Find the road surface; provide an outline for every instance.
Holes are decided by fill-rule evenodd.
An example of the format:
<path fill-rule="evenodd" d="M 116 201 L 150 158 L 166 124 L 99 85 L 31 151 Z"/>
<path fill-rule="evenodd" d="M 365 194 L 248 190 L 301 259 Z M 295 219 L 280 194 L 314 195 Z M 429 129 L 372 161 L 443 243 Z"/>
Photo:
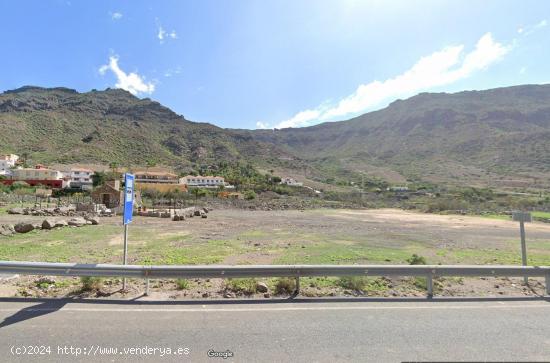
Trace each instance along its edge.
<path fill-rule="evenodd" d="M 70 361 L 143 361 L 150 362 L 221 361 L 225 362 L 262 361 L 333 362 L 344 361 L 379 362 L 422 361 L 550 361 L 550 302 L 543 300 L 465 300 L 427 301 L 403 300 L 337 301 L 301 300 L 297 302 L 280 301 L 256 303 L 227 301 L 209 302 L 90 302 L 59 300 L 31 300 L 3 298 L 0 302 L 0 354 L 2 362 L 19 361 L 47 362 Z M 225 354 L 228 359 L 207 357 L 209 349 L 218 355 Z M 39 353 L 29 357 L 28 352 Z"/>

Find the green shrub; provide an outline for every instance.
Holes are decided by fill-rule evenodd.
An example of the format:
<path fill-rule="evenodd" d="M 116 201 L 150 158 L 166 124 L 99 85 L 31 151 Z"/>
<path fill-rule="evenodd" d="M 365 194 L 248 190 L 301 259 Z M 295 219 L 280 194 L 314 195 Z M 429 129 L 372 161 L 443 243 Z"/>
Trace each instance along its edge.
<path fill-rule="evenodd" d="M 99 277 L 85 276 L 81 278 L 82 287 L 81 290 L 84 291 L 96 291 L 100 290 L 103 286 L 103 279 Z"/>
<path fill-rule="evenodd" d="M 406 260 L 409 264 L 410 265 L 426 265 L 426 259 L 422 256 L 416 255 L 418 254 L 413 254 L 410 258 Z"/>
<path fill-rule="evenodd" d="M 190 285 L 188 280 L 180 278 L 176 280 L 176 286 L 178 290 L 184 290 L 188 289 Z"/>
<path fill-rule="evenodd" d="M 284 278 L 278 278 L 275 283 L 275 293 L 278 294 L 291 294 L 295 292 L 296 288 L 296 283 L 295 279 L 286 277 Z"/>
<path fill-rule="evenodd" d="M 421 290 L 427 290 L 427 279 L 424 277 L 414 277 L 413 281 L 413 285 L 417 288 Z"/>
<path fill-rule="evenodd" d="M 252 200 L 256 198 L 256 193 L 254 191 L 250 190 L 244 193 L 244 198 L 247 200 Z"/>
<path fill-rule="evenodd" d="M 342 276 L 344 277 L 340 277 L 337 283 L 340 286 L 346 289 L 350 289 L 358 291 L 360 291 L 364 290 L 368 283 L 367 278 L 363 276 Z"/>
<path fill-rule="evenodd" d="M 257 280 L 254 278 L 238 278 L 236 279 L 228 279 L 226 283 L 226 287 L 230 290 L 237 293 L 242 293 L 248 295 L 254 294 L 256 292 L 256 288 Z"/>

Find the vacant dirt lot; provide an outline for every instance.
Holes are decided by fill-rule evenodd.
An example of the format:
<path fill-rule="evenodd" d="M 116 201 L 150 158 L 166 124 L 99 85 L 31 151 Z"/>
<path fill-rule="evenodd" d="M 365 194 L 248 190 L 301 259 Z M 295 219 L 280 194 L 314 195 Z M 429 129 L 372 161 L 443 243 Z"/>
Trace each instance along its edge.
<path fill-rule="evenodd" d="M 317 264 L 344 264 L 375 263 L 406 264 L 412 253 L 425 257 L 428 263 L 457 264 L 520 264 L 519 232 L 517 222 L 477 217 L 422 214 L 391 209 L 373 210 L 250 211 L 221 209 L 210 212 L 207 219 L 195 218 L 177 222 L 157 218 L 137 217 L 130 227 L 129 263 L 144 264 Z M 0 260 L 119 263 L 122 258 L 122 228 L 119 217 L 101 219 L 101 225 L 45 231 L 37 231 L 0 239 Z M 540 292 L 543 285 L 534 284 L 536 291 L 532 291 L 514 280 L 455 279 L 441 282 L 438 287 L 442 293 L 453 295 L 470 295 L 494 289 L 493 293 L 528 294 Z M 550 266 L 550 224 L 532 223 L 527 225 L 529 264 Z M 314 281 L 310 283 L 314 295 L 337 293 L 344 291 L 333 288 L 335 280 L 321 282 Z M 410 293 L 410 289 L 400 290 L 393 282 L 376 285 L 377 294 L 401 295 Z M 38 217 L 0 215 L 0 223 L 12 223 L 22 220 L 42 220 Z M 206 286 L 197 282 L 191 285 L 202 285 L 201 297 L 205 290 L 224 291 L 224 284 L 210 281 Z M 34 281 L 37 277 L 26 277 L 9 283 L 11 291 L 23 281 Z M 157 283 L 158 292 L 174 289 L 174 284 Z M 172 296 L 194 296 L 193 288 L 187 288 Z M 422 293 L 421 282 L 410 281 L 410 286 Z M 68 282 L 58 293 L 65 293 L 73 286 Z M 142 288 L 136 281 L 136 292 Z"/>

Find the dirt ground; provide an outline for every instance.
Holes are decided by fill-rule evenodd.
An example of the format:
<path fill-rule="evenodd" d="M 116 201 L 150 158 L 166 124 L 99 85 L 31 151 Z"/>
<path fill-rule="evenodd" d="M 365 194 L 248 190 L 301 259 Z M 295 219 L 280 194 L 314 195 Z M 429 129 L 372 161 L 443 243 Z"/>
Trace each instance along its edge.
<path fill-rule="evenodd" d="M 221 209 L 210 212 L 207 219 L 195 218 L 177 222 L 159 218 L 137 217 L 130 227 L 129 263 L 142 264 L 345 264 L 406 264 L 412 254 L 423 256 L 429 264 L 520 264 L 519 228 L 517 222 L 479 217 L 414 213 L 395 209 L 359 210 L 253 211 Z M 58 261 L 71 262 L 119 263 L 122 255 L 122 226 L 118 217 L 101 219 L 101 225 L 64 229 L 57 231 L 34 231 L 24 235 L 0 239 L 0 260 Z M 80 280 L 54 278 L 55 283 L 39 285 L 37 276 L 26 276 L 0 282 L 0 296 L 26 295 L 33 296 L 62 296 L 132 298 L 143 293 L 143 281 L 131 281 L 129 293 L 121 293 L 118 279 L 107 279 L 99 292 L 80 293 Z M 542 282 L 534 278 L 529 286 L 523 286 L 521 279 L 477 278 L 459 279 L 439 279 L 436 283 L 436 294 L 447 296 L 530 296 L 544 293 Z M 378 279 L 359 290 L 343 287 L 337 279 L 307 279 L 302 285 L 302 294 L 310 296 L 358 295 L 381 296 L 420 296 L 426 294 L 421 282 L 410 279 Z M 213 279 L 208 281 L 191 281 L 186 288 L 178 290 L 174 281 L 155 281 L 151 283 L 151 298 L 166 299 L 197 298 L 221 298 L 228 296 L 262 297 L 264 294 L 236 291 L 225 281 Z M 550 265 L 550 224 L 531 223 L 526 226 L 529 262 L 533 265 Z M 41 221 L 41 217 L 0 215 L 0 223 L 13 223 L 23 220 Z M 269 297 L 275 295 L 276 279 L 265 280 L 270 287 Z"/>

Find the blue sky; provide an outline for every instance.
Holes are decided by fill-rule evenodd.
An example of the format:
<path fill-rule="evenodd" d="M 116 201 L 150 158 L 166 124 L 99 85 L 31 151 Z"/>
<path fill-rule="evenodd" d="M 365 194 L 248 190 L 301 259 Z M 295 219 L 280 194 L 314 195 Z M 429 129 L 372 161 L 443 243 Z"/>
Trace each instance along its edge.
<path fill-rule="evenodd" d="M 446 92 L 533 83 L 550 83 L 550 1 L 461 0 L 455 1 L 324 0 L 230 1 L 130 1 L 23 0 L 0 2 L 0 32 L 3 36 L 0 51 L 0 91 L 27 85 L 70 87 L 82 92 L 110 87 L 125 88 L 140 97 L 151 97 L 189 119 L 233 128 L 284 127 L 300 127 L 333 120 L 342 120 L 383 107 L 394 100 L 427 91 Z"/>

